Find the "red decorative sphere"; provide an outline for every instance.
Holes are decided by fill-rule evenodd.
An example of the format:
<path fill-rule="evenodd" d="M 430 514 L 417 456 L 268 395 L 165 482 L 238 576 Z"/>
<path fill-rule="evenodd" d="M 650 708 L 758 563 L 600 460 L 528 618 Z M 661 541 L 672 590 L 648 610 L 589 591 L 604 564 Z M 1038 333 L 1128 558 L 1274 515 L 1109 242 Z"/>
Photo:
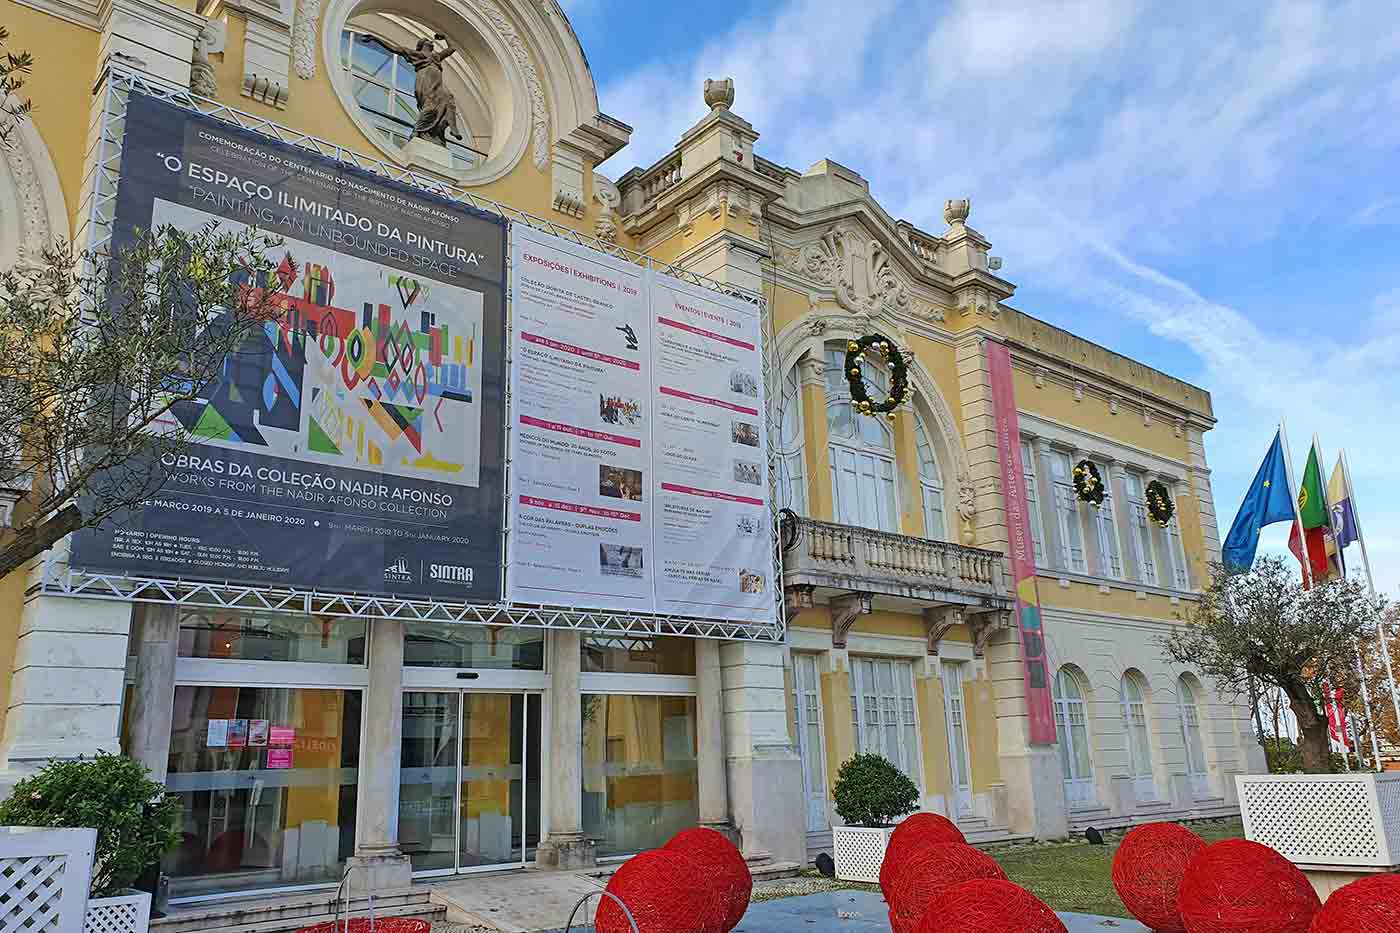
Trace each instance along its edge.
<path fill-rule="evenodd" d="M 1128 833 L 1115 854 L 1112 865 L 1112 882 L 1123 904 L 1142 924 L 1159 933 L 1185 933 L 1186 928 L 1181 918 L 1178 899 L 1182 878 L 1191 859 L 1207 847 L 1205 841 L 1188 829 L 1176 823 L 1158 822 L 1139 826 Z"/>
<path fill-rule="evenodd" d="M 978 879 L 1006 879 L 1006 874 L 998 863 L 984 853 L 963 843 L 935 843 L 913 848 L 903 857 L 891 876 L 886 899 L 890 906 L 892 928 L 913 933 L 924 914 L 926 906 L 951 886 Z"/>
<path fill-rule="evenodd" d="M 1231 839 L 1212 844 L 1192 858 L 1183 877 L 1179 897 L 1180 912 L 1187 933 L 1305 933 L 1321 906 L 1319 898 L 1303 873 L 1275 850 L 1257 843 L 1239 839 Z"/>
<path fill-rule="evenodd" d="M 721 933 L 723 921 L 722 902 L 710 885 L 705 870 L 683 852 L 673 849 L 660 849 L 643 852 L 627 860 L 609 880 L 605 889 L 622 901 L 630 911 L 640 933 Z M 604 897 L 596 913 L 595 933 L 633 933 L 625 914 L 614 900 Z"/>
<path fill-rule="evenodd" d="M 879 875 L 880 886 L 888 902 L 890 879 L 901 859 L 913 849 L 929 843 L 966 843 L 965 837 L 953 822 L 941 815 L 927 812 L 919 812 L 911 815 L 897 825 L 888 842 Z"/>
<path fill-rule="evenodd" d="M 1332 893 L 1312 921 L 1309 933 L 1373 933 L 1377 931 L 1400 930 L 1400 874 L 1378 874 L 1354 881 Z"/>
<path fill-rule="evenodd" d="M 1024 889 L 1008 881 L 999 879 L 979 879 L 954 885 L 946 889 L 928 905 L 914 933 L 1067 933 L 1067 928 L 1047 905 Z"/>
<path fill-rule="evenodd" d="M 739 923 L 748 908 L 752 891 L 752 877 L 748 865 L 737 847 L 721 833 L 709 828 L 699 827 L 681 831 L 667 843 L 665 849 L 681 851 L 714 879 L 713 885 L 723 904 L 723 933 L 727 933 Z"/>

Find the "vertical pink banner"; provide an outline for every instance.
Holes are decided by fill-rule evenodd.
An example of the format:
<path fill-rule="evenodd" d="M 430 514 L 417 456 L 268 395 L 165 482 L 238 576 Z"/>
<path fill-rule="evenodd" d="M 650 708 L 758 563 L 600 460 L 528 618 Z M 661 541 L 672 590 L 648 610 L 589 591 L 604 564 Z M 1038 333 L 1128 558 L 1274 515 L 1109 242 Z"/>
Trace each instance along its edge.
<path fill-rule="evenodd" d="M 1016 596 L 1016 609 L 1021 639 L 1029 742 L 1034 745 L 1053 744 L 1056 740 L 1053 700 L 1046 663 L 1042 616 L 1040 607 L 1020 446 L 1019 426 L 1013 386 L 1009 351 L 1005 345 L 988 339 L 986 349 L 1009 542 L 1010 561 Z"/>

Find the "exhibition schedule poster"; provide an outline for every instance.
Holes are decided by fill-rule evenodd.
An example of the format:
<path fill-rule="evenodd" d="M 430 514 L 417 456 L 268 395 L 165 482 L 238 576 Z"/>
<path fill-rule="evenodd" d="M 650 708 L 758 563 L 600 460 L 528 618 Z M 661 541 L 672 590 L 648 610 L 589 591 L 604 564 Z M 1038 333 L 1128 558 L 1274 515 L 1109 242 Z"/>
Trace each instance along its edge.
<path fill-rule="evenodd" d="M 774 614 L 759 308 L 526 227 L 513 228 L 512 297 L 513 320 L 511 518 L 507 579 L 510 600 L 767 622 Z"/>

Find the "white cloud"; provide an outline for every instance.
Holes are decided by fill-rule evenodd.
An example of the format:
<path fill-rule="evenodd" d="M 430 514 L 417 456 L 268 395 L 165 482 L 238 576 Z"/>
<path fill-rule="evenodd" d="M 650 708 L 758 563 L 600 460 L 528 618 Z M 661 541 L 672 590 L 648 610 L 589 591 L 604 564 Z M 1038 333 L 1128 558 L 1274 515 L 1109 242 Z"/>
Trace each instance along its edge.
<path fill-rule="evenodd" d="M 1112 347 L 1125 330 L 1086 333 L 1065 307 L 1082 308 L 1158 336 L 1174 348 L 1149 361 L 1212 390 L 1220 424 L 1209 440 L 1220 520 L 1226 529 L 1282 414 L 1288 415 L 1296 461 L 1317 430 L 1329 455 L 1348 447 L 1380 582 L 1392 590 L 1400 581 L 1400 505 L 1387 497 L 1390 464 L 1400 461 L 1394 402 L 1400 398 L 1400 272 L 1381 296 L 1356 295 L 1341 281 L 1329 307 L 1300 307 L 1284 292 L 1267 312 L 1247 312 L 1213 299 L 1201 281 L 1251 280 L 1267 290 L 1274 269 L 1233 266 L 1235 248 L 1394 220 L 1396 203 L 1382 185 L 1400 147 L 1400 27 L 1371 3 L 1315 0 L 1160 5 L 1130 0 L 1069 0 L 1063 3 L 962 0 L 943 6 L 886 0 L 868 5 L 788 0 L 708 39 L 693 52 L 645 66 L 601 89 L 605 109 L 637 127 L 634 158 L 620 157 L 618 170 L 659 157 L 702 113 L 699 87 L 704 76 L 733 75 L 739 88 L 735 109 L 761 132 L 760 152 L 801 168 L 827 155 L 864 173 L 889 212 L 937 230 L 944 198 L 972 195 L 974 223 L 1008 260 L 1004 274 L 1059 312 L 1056 321 Z M 1025 297 L 1016 304 L 1033 315 L 1056 316 Z"/>

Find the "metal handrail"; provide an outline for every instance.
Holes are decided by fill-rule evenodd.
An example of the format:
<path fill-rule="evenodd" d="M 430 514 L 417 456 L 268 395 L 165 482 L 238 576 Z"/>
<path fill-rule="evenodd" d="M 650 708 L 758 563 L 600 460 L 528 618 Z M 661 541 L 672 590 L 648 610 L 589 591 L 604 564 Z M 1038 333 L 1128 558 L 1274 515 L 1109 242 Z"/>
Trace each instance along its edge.
<path fill-rule="evenodd" d="M 599 890 L 584 895 L 575 905 L 569 916 L 563 933 L 571 933 L 574 928 L 574 921 L 580 909 L 592 898 L 596 896 L 601 900 L 605 897 L 610 898 L 621 908 L 629 923 L 632 933 L 640 933 L 638 926 L 629 908 L 618 896 L 606 890 Z M 595 926 L 596 924 L 596 911 L 595 913 Z"/>

